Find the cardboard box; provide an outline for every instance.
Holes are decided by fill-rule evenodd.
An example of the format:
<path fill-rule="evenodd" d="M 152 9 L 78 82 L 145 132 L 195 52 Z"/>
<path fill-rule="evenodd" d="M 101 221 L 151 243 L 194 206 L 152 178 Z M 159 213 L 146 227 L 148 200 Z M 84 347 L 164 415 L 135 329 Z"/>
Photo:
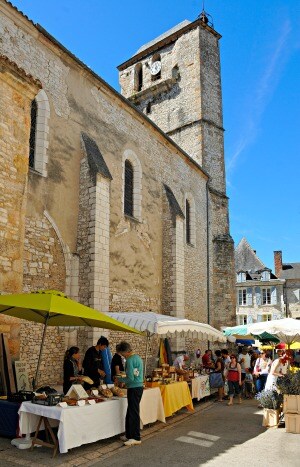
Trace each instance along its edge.
<path fill-rule="evenodd" d="M 285 416 L 285 422 L 286 432 L 300 434 L 300 414 L 292 414 L 286 413 Z"/>
<path fill-rule="evenodd" d="M 284 395 L 283 408 L 283 412 L 285 413 L 289 413 L 300 414 L 300 395 Z"/>

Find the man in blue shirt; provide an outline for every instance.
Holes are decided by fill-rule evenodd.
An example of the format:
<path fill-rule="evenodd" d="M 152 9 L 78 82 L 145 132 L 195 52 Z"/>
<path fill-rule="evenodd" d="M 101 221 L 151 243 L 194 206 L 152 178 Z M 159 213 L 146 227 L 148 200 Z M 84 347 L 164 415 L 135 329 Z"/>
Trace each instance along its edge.
<path fill-rule="evenodd" d="M 117 379 L 121 382 L 125 383 L 127 388 L 127 396 L 128 404 L 125 422 L 125 436 L 120 437 L 126 446 L 141 445 L 140 428 L 140 403 L 143 392 L 143 362 L 140 356 L 134 353 L 129 343 L 124 341 L 119 344 L 118 351 L 126 360 L 126 369 L 125 367 L 126 377 L 118 376 L 117 374 Z"/>

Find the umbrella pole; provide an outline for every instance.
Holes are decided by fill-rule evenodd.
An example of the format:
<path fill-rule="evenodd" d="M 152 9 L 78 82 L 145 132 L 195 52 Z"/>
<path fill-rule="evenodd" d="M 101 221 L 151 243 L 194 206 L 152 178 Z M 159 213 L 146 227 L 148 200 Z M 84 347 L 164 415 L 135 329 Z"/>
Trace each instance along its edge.
<path fill-rule="evenodd" d="M 43 332 L 41 345 L 38 360 L 37 367 L 34 380 L 33 381 L 33 388 L 34 390 L 37 386 L 38 379 L 38 375 L 40 367 L 42 354 L 44 344 L 46 333 L 48 321 L 50 316 L 48 312 L 46 320 L 44 324 L 44 328 Z"/>
<path fill-rule="evenodd" d="M 146 351 L 145 356 L 144 373 L 144 378 L 146 375 L 147 368 L 148 352 L 150 340 L 150 334 L 148 331 L 146 341 Z"/>

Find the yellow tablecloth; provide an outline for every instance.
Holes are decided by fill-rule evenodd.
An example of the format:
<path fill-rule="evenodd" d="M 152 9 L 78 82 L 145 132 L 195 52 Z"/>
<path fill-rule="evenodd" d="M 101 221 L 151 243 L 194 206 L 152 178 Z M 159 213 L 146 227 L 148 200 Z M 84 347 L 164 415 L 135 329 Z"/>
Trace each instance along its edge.
<path fill-rule="evenodd" d="M 166 385 L 161 385 L 160 388 L 164 409 L 165 415 L 166 417 L 170 416 L 177 411 L 183 407 L 186 407 L 188 410 L 193 411 L 193 405 L 191 396 L 189 388 L 187 382 L 179 382 Z"/>

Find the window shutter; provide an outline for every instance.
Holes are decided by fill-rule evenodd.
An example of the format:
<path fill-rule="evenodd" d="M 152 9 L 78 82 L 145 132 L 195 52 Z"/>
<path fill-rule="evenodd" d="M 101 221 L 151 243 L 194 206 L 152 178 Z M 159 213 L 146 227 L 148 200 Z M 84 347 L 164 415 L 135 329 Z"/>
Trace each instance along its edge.
<path fill-rule="evenodd" d="M 247 305 L 252 306 L 252 288 L 247 288 Z"/>
<path fill-rule="evenodd" d="M 256 287 L 255 289 L 256 303 L 257 305 L 261 305 L 261 289 L 260 287 Z"/>
<path fill-rule="evenodd" d="M 249 324 L 253 323 L 253 319 L 252 315 L 248 315 L 247 318 L 247 324 Z"/>
<path fill-rule="evenodd" d="M 262 322 L 263 320 L 263 318 L 261 314 L 258 314 L 257 317 L 257 322 Z"/>
<path fill-rule="evenodd" d="M 275 304 L 273 305 L 277 304 L 277 290 L 275 286 L 274 285 L 271 289 L 271 304 Z"/>

